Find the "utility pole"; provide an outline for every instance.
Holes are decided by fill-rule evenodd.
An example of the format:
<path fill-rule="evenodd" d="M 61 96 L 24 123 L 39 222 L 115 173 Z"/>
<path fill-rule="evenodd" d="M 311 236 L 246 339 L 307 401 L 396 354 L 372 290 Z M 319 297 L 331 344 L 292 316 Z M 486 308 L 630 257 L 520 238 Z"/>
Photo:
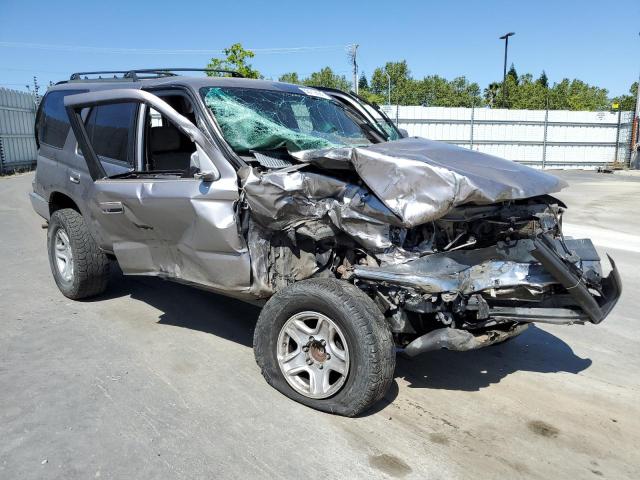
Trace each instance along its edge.
<path fill-rule="evenodd" d="M 634 116 L 632 122 L 631 139 L 629 161 L 629 167 L 636 169 L 640 169 L 640 77 L 638 83 L 638 88 L 636 94 L 636 100 L 634 112 Z"/>
<path fill-rule="evenodd" d="M 635 146 L 633 143 L 631 147 L 636 149 L 636 155 L 640 154 L 640 92 L 640 76 L 638 80 L 638 85 L 636 93 L 636 99 L 632 138 L 635 140 Z"/>
<path fill-rule="evenodd" d="M 358 95 L 358 79 L 357 72 L 358 74 L 357 55 L 357 50 L 359 46 L 358 44 L 352 44 L 351 49 L 349 55 L 351 59 L 352 63 L 353 71 L 353 91 Z"/>
<path fill-rule="evenodd" d="M 510 32 L 498 38 L 504 40 L 505 40 L 504 60 L 503 71 L 503 83 L 502 87 L 503 107 L 505 106 L 506 102 L 506 85 L 507 63 L 508 45 L 508 41 L 509 37 L 515 35 L 515 32 Z"/>
<path fill-rule="evenodd" d="M 388 87 L 387 91 L 388 95 L 388 105 L 391 105 L 391 78 L 389 74 L 385 69 L 384 72 L 387 78 L 388 82 Z"/>
<path fill-rule="evenodd" d="M 37 78 L 34 74 L 33 79 L 33 80 L 35 96 L 36 105 L 39 104 L 39 85 L 38 83 Z"/>

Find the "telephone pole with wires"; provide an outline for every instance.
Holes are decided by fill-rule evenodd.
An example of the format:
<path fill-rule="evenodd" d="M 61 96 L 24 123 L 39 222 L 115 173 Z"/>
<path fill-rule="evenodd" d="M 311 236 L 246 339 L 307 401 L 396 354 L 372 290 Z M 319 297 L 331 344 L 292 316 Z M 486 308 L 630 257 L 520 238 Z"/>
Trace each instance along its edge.
<path fill-rule="evenodd" d="M 353 44 L 350 46 L 349 57 L 352 63 L 353 73 L 353 91 L 358 95 L 358 73 L 357 54 L 357 50 L 359 46 L 358 44 Z"/>
<path fill-rule="evenodd" d="M 39 92 L 40 86 L 38 83 L 37 77 L 35 76 L 33 76 L 33 83 L 34 87 L 35 99 L 36 105 L 38 105 L 40 101 Z"/>

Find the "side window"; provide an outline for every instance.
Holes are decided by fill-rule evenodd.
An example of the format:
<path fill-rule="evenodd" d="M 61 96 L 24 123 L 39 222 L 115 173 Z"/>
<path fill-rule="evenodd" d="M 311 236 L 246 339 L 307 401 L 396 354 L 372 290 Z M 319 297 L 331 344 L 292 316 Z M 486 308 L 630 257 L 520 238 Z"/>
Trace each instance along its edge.
<path fill-rule="evenodd" d="M 114 161 L 126 163 L 129 167 L 134 168 L 134 128 L 138 105 L 134 103 L 117 103 L 93 107 L 85 122 L 87 133 L 96 155 L 103 161 Z"/>
<path fill-rule="evenodd" d="M 62 149 L 70 129 L 70 125 L 68 116 L 64 106 L 64 97 L 68 95 L 72 95 L 85 92 L 88 90 L 61 90 L 47 93 L 44 98 L 42 107 L 38 117 L 36 130 L 39 142 L 51 146 Z"/>
<path fill-rule="evenodd" d="M 146 127 L 144 144 L 145 158 L 145 171 L 154 171 L 177 172 L 186 177 L 192 176 L 197 169 L 192 163 L 192 155 L 196 150 L 195 144 L 167 118 L 152 108 L 148 108 L 147 112 Z M 196 119 L 191 102 L 188 98 L 181 95 L 169 95 L 160 97 L 179 113 L 187 118 L 195 124 Z"/>

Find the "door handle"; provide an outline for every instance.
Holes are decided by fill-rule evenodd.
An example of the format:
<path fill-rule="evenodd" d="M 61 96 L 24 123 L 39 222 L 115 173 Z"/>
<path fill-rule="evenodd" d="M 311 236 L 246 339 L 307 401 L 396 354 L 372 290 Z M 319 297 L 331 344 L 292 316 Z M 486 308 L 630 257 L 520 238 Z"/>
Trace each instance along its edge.
<path fill-rule="evenodd" d="M 98 205 L 104 214 L 120 214 L 124 213 L 124 210 L 122 202 L 102 202 Z"/>
<path fill-rule="evenodd" d="M 69 179 L 72 183 L 79 184 L 80 182 L 80 174 L 77 172 L 71 172 L 69 178 Z"/>

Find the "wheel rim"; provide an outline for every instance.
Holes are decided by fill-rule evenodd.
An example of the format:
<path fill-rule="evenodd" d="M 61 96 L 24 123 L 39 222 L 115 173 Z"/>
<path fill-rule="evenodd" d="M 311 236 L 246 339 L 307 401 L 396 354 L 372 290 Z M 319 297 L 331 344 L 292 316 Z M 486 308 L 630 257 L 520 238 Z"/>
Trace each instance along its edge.
<path fill-rule="evenodd" d="M 61 228 L 56 231 L 54 245 L 55 262 L 58 272 L 63 279 L 68 282 L 73 281 L 73 256 L 68 234 Z"/>
<path fill-rule="evenodd" d="M 320 399 L 330 397 L 339 391 L 346 381 L 349 371 L 349 351 L 344 335 L 336 323 L 326 316 L 320 313 L 311 311 L 306 311 L 294 315 L 286 321 L 281 330 L 278 337 L 277 358 L 279 366 L 286 380 L 295 391 L 309 398 Z"/>

